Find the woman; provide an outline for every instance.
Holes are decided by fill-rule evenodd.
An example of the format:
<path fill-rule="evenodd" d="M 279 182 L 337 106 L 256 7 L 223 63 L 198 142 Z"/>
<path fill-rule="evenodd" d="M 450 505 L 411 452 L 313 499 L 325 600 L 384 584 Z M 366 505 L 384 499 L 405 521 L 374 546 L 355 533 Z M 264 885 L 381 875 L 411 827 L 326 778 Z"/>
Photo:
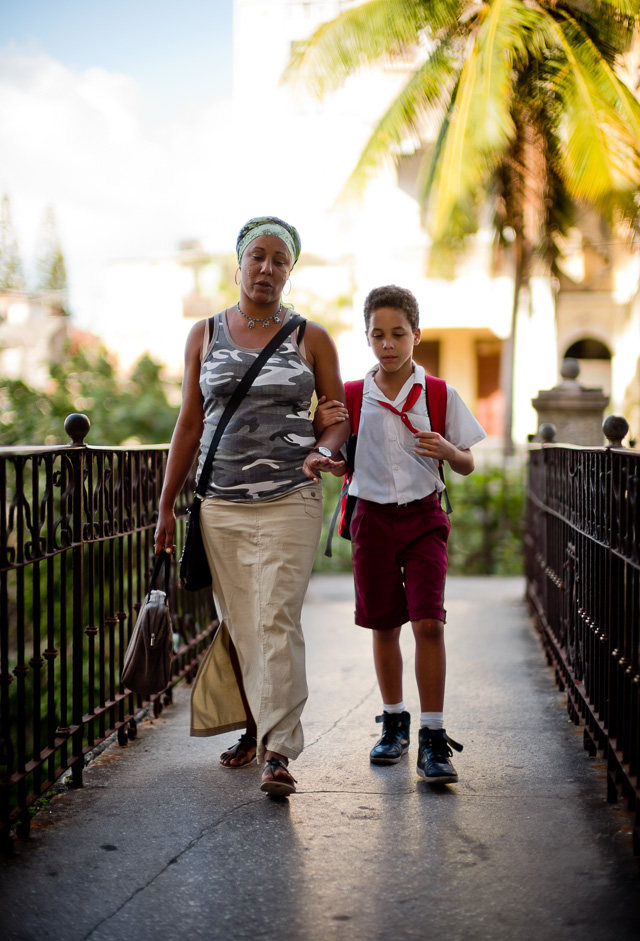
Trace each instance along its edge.
<path fill-rule="evenodd" d="M 239 768 L 255 760 L 265 763 L 260 789 L 275 797 L 295 793 L 295 780 L 286 767 L 304 747 L 300 718 L 307 696 L 304 643 L 299 618 L 321 529 L 322 497 L 318 474 L 340 465 L 333 458 L 348 434 L 347 423 L 327 428 L 316 441 L 309 413 L 312 393 L 330 400 L 345 401 L 335 346 L 324 328 L 309 322 L 298 346 L 297 331 L 286 338 L 261 371 L 235 413 L 220 441 L 201 511 L 201 524 L 221 626 L 199 669 L 192 695 L 192 735 L 211 735 L 247 727 L 237 744 L 220 756 L 223 767 Z M 281 294 L 301 251 L 297 230 L 274 216 L 252 219 L 241 228 L 236 245 L 240 277 L 239 303 L 216 316 L 211 337 L 207 320 L 194 325 L 186 343 L 182 406 L 171 443 L 156 532 L 156 553 L 165 548 L 173 552 L 175 527 L 174 504 L 200 448 L 200 468 L 226 402 L 251 363 L 292 313 L 282 306 Z"/>

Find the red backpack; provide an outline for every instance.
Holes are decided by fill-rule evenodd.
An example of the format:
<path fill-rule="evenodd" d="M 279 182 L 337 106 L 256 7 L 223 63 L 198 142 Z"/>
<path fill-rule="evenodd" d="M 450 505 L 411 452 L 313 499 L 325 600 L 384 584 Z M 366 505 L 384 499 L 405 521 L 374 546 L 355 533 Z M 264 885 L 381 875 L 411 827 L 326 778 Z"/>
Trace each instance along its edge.
<path fill-rule="evenodd" d="M 357 498 L 348 494 L 348 490 L 353 474 L 364 387 L 364 380 L 345 382 L 346 405 L 351 423 L 351 435 L 346 446 L 347 453 L 346 462 L 350 469 L 345 475 L 338 502 L 331 521 L 325 552 L 325 556 L 332 557 L 331 545 L 336 522 L 338 519 L 338 534 L 350 541 L 350 521 L 356 506 Z M 427 412 L 432 430 L 444 436 L 445 432 L 447 397 L 447 389 L 445 380 L 426 375 L 425 396 Z M 444 494 L 446 513 L 452 512 L 445 485 Z M 444 484 L 443 462 L 439 461 L 439 474 Z"/>

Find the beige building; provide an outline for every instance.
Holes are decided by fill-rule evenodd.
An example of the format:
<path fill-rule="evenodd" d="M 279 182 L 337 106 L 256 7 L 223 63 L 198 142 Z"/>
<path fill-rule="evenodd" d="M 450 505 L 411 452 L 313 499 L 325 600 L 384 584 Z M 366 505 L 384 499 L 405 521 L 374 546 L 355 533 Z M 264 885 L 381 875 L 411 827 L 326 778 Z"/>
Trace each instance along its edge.
<path fill-rule="evenodd" d="M 621 237 L 612 234 L 596 216 L 585 214 L 564 249 L 561 278 L 556 300 L 557 342 L 558 362 L 569 355 L 580 362 L 580 384 L 589 387 L 601 387 L 611 400 L 608 411 L 625 415 L 631 426 L 631 433 L 637 436 L 640 429 L 640 296 L 639 292 L 640 258 L 636 247 Z"/>
<path fill-rule="evenodd" d="M 252 215 L 277 214 L 295 224 L 301 233 L 304 253 L 294 271 L 288 302 L 330 327 L 337 339 L 344 378 L 360 377 L 373 361 L 366 343 L 361 311 L 366 294 L 375 286 L 392 282 L 413 290 L 421 306 L 422 341 L 416 358 L 457 388 L 490 434 L 486 448 L 500 448 L 505 394 L 505 342 L 510 332 L 513 280 L 508 269 L 492 277 L 490 232 L 481 230 L 455 281 L 427 277 L 428 242 L 415 193 L 416 165 L 423 142 L 413 138 L 402 142 L 397 169 L 391 164 L 372 179 L 361 201 L 336 205 L 336 199 L 380 115 L 405 82 L 416 61 L 398 62 L 350 78 L 340 90 L 318 101 L 301 88 L 280 81 L 292 48 L 315 28 L 361 0 L 234 0 L 233 65 L 233 127 L 221 129 L 221 145 L 234 146 L 234 177 L 219 182 L 219 210 L 229 220 L 226 254 L 204 253 L 197 245 L 185 246 L 170 257 L 113 262 L 106 287 L 109 328 L 105 338 L 126 366 L 147 349 L 179 376 L 185 339 L 192 322 L 235 301 L 233 246 L 239 226 Z M 640 423 L 640 303 L 637 253 L 601 231 L 598 224 L 585 218 L 567 246 L 561 282 L 536 276 L 522 293 L 517 320 L 514 381 L 513 439 L 522 446 L 538 424 L 531 402 L 540 390 L 555 386 L 562 358 L 570 354 L 581 360 L 583 385 L 602 385 L 611 397 L 610 411 L 625 413 L 635 431 Z"/>
<path fill-rule="evenodd" d="M 36 296 L 20 292 L 0 293 L 0 382 L 4 379 L 19 379 L 36 389 L 45 389 L 49 380 L 49 362 L 60 362 L 69 331 L 68 317 L 61 313 L 61 298 L 54 295 Z"/>

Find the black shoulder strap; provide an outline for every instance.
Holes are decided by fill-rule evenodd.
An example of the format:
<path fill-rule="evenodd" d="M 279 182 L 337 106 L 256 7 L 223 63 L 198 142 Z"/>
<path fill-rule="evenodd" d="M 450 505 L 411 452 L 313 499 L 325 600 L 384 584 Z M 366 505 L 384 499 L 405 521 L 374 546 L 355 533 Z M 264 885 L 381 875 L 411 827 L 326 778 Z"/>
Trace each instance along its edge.
<path fill-rule="evenodd" d="M 196 490 L 196 495 L 204 498 L 215 453 L 223 433 L 233 414 L 265 363 L 286 338 L 298 327 L 307 322 L 302 317 L 295 315 L 288 320 L 273 337 L 256 358 L 236 387 L 227 404 L 215 430 L 200 476 Z"/>

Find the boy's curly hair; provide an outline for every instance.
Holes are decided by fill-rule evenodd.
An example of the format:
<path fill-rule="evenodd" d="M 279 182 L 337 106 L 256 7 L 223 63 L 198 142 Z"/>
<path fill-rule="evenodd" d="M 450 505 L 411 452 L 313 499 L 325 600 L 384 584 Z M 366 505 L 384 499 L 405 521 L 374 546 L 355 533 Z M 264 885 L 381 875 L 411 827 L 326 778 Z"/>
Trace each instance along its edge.
<path fill-rule="evenodd" d="M 419 307 L 415 296 L 407 289 L 394 285 L 387 285 L 373 289 L 366 298 L 364 304 L 364 317 L 367 332 L 369 329 L 371 316 L 374 311 L 384 307 L 394 308 L 403 312 L 406 316 L 413 331 L 419 327 Z"/>

